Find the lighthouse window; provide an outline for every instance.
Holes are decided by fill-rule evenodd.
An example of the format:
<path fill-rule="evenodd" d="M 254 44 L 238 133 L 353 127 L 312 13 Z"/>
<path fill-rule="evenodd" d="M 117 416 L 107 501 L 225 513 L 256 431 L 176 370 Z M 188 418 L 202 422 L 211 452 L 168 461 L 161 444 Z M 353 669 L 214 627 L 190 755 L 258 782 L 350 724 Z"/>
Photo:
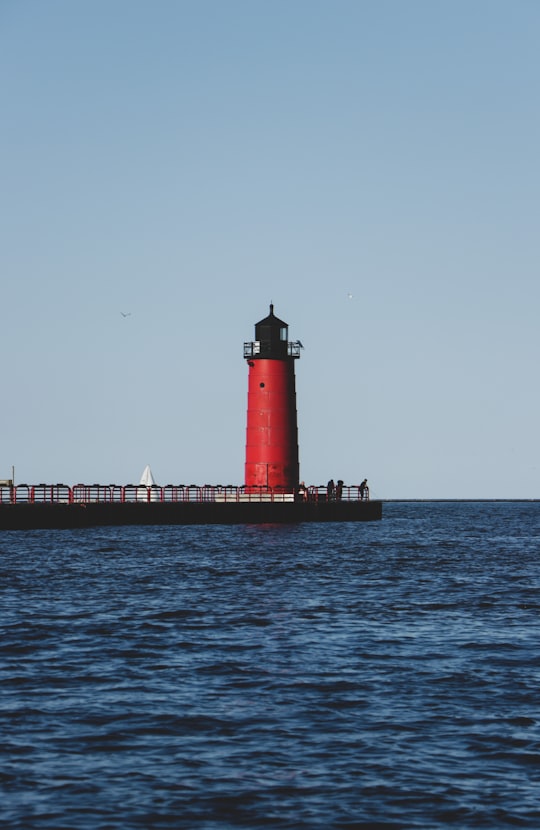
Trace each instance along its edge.
<path fill-rule="evenodd" d="M 284 327 L 280 328 L 280 340 L 283 341 L 287 341 L 287 327 Z"/>

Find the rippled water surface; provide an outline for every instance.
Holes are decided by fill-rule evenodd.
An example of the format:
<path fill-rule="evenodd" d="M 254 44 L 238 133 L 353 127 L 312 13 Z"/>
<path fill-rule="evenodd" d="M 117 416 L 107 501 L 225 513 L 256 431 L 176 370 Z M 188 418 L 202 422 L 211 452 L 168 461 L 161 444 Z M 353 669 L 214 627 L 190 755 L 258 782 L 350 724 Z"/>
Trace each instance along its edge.
<path fill-rule="evenodd" d="M 0 820 L 8 828 L 286 828 L 540 827 L 540 503 L 389 503 L 381 523 L 279 526 L 118 528 L 0 533 L 1 732 L 0 755 Z"/>

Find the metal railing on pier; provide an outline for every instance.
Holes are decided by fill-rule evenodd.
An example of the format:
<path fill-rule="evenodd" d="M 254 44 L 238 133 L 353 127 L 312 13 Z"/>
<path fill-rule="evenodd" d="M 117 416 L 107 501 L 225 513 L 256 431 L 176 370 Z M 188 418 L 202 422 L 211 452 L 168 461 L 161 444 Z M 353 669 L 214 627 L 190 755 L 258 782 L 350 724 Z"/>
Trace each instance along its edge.
<path fill-rule="evenodd" d="M 126 485 L 79 484 L 72 486 L 61 484 L 41 484 L 36 485 L 20 484 L 16 485 L 0 484 L 0 504 L 37 504 L 140 503 L 176 503 L 187 502 L 194 503 L 277 502 L 312 501 L 320 502 L 341 500 L 348 502 L 369 501 L 369 490 L 358 485 L 343 486 L 339 499 L 334 492 L 329 495 L 326 486 L 315 486 L 303 487 L 293 492 L 287 492 L 278 488 L 271 489 L 228 485 L 180 485 L 150 486 L 130 484 Z"/>

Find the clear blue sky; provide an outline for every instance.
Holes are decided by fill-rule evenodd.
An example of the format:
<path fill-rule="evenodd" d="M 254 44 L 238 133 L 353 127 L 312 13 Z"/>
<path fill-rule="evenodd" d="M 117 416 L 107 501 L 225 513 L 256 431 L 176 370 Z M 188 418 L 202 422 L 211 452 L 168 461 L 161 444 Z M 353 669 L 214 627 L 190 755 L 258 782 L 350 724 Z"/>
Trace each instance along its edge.
<path fill-rule="evenodd" d="M 333 477 L 355 484 L 367 476 L 376 497 L 540 497 L 539 280 L 540 164 L 540 2 L 534 0 L 23 0 L 0 0 L 0 242 L 2 365 L 0 424 L 0 478 L 15 468 L 19 483 L 136 482 L 147 463 L 159 483 L 243 483 L 247 387 L 243 347 L 270 304 L 306 347 L 296 365 L 301 477 L 314 485 Z"/>

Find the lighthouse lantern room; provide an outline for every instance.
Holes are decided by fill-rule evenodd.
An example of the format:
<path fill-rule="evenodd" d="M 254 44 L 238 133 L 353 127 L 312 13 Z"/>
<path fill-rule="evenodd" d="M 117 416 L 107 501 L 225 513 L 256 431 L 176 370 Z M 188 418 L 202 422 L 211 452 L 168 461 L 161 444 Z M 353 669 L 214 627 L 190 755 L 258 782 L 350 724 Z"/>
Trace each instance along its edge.
<path fill-rule="evenodd" d="M 269 315 L 255 324 L 255 341 L 244 343 L 244 355 L 249 367 L 246 441 L 245 486 L 247 491 L 271 490 L 294 491 L 299 485 L 299 459 L 294 362 L 300 355 L 300 343 L 288 341 L 288 324 L 276 317 L 271 303 Z"/>

